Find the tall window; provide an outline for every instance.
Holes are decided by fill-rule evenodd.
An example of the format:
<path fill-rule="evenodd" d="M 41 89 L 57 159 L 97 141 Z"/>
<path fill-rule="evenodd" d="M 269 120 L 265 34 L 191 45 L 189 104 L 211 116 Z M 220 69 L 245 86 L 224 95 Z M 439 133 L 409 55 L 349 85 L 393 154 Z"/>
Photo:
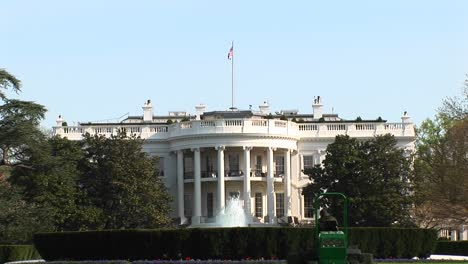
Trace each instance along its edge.
<path fill-rule="evenodd" d="M 303 167 L 304 171 L 309 170 L 307 169 L 312 169 L 314 165 L 313 155 L 306 155 L 308 156 L 303 156 Z"/>
<path fill-rule="evenodd" d="M 262 193 L 255 193 L 255 216 L 258 217 L 263 217 L 263 198 Z"/>
<path fill-rule="evenodd" d="M 239 172 L 239 155 L 237 154 L 229 154 L 229 166 L 230 174 L 233 176 L 238 176 Z"/>
<path fill-rule="evenodd" d="M 207 217 L 211 218 L 212 216 L 213 218 L 213 194 L 214 193 L 211 192 L 207 193 Z"/>
<path fill-rule="evenodd" d="M 214 158 L 211 156 L 206 156 L 206 177 L 216 177 L 216 166 Z"/>
<path fill-rule="evenodd" d="M 275 163 L 275 177 L 280 177 L 280 176 L 284 175 L 284 156 L 276 156 L 274 157 Z"/>
<path fill-rule="evenodd" d="M 158 163 L 156 165 L 157 175 L 160 176 L 164 176 L 164 158 L 162 157 L 158 157 Z"/>
<path fill-rule="evenodd" d="M 184 215 L 187 217 L 191 217 L 192 215 L 192 209 L 193 203 L 192 194 L 185 194 L 184 197 Z"/>
<path fill-rule="evenodd" d="M 261 176 L 262 170 L 262 157 L 261 155 L 257 155 L 256 157 L 255 172 L 255 176 Z"/>
<path fill-rule="evenodd" d="M 194 171 L 193 167 L 194 163 L 193 162 L 193 158 L 191 157 L 184 157 L 184 174 L 185 178 L 193 178 L 193 171 Z"/>
<path fill-rule="evenodd" d="M 304 217 L 307 218 L 313 218 L 314 216 L 313 198 L 313 195 L 309 194 L 305 194 L 307 195 L 304 195 Z"/>
<path fill-rule="evenodd" d="M 277 217 L 281 217 L 284 216 L 284 193 L 276 193 L 276 215 Z"/>

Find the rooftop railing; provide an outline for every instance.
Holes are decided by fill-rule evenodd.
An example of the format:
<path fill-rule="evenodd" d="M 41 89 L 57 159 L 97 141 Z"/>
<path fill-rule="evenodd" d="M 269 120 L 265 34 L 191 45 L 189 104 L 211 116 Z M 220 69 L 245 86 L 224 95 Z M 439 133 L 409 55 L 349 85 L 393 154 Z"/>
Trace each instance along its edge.
<path fill-rule="evenodd" d="M 289 121 L 276 120 L 228 119 L 221 119 L 217 120 L 200 120 L 177 123 L 169 125 L 139 124 L 130 124 L 108 125 L 103 124 L 80 126 L 75 126 L 53 127 L 54 134 L 63 136 L 73 140 L 77 140 L 81 139 L 84 133 L 99 134 L 106 136 L 116 135 L 119 129 L 124 129 L 130 134 L 146 139 L 165 140 L 175 137 L 179 137 L 205 134 L 251 134 L 284 136 L 296 138 L 327 138 L 342 134 L 349 135 L 353 137 L 371 137 L 389 133 L 397 137 L 415 137 L 414 127 L 412 123 L 384 123 L 380 122 L 372 123 L 349 122 L 321 123 L 297 123 Z"/>

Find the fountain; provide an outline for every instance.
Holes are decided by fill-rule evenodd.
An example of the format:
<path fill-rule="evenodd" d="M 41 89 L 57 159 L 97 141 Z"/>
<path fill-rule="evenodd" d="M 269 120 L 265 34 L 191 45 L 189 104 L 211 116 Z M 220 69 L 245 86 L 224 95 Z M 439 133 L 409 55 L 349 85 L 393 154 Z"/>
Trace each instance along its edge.
<path fill-rule="evenodd" d="M 243 201 L 238 198 L 238 196 L 234 196 L 229 198 L 225 207 L 216 217 L 216 221 L 215 225 L 221 227 L 243 227 L 247 226 L 248 221 L 244 211 L 243 205 Z"/>

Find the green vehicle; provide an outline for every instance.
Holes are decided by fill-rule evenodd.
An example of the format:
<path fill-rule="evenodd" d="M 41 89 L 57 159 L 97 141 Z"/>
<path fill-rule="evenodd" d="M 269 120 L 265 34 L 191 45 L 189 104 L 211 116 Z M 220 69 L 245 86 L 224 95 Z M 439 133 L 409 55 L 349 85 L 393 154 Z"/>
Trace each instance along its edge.
<path fill-rule="evenodd" d="M 330 193 L 321 193 L 316 196 L 314 201 L 315 213 L 315 241 L 318 241 L 318 250 L 319 264 L 347 264 L 348 228 L 348 199 L 343 193 L 328 192 Z M 319 222 L 319 216 L 320 200 L 327 196 L 338 196 L 344 200 L 343 230 L 338 230 L 337 225 L 333 228 L 325 230 L 320 229 L 325 229 Z"/>

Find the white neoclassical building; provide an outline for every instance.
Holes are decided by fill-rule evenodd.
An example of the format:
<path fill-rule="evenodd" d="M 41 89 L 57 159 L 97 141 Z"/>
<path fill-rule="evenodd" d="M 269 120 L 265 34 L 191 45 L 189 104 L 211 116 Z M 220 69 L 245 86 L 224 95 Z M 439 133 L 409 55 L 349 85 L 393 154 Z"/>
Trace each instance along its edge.
<path fill-rule="evenodd" d="M 166 116 L 154 115 L 150 99 L 143 105 L 143 116 L 131 116 L 121 121 L 113 123 L 100 123 L 96 122 L 80 123 L 76 126 L 63 126 L 64 120 L 59 116 L 54 133 L 72 140 L 80 140 L 83 133 L 110 135 L 122 128 L 145 139 L 144 150 L 152 155 L 160 157 L 159 171 L 169 191 L 174 197 L 172 217 L 180 219 L 181 223 L 189 221 L 194 225 L 209 225 L 223 208 L 230 197 L 237 197 L 242 200 L 244 209 L 251 223 L 267 223 L 272 224 L 297 218 L 301 222 L 313 221 L 312 197 L 303 197 L 301 189 L 309 183 L 309 179 L 302 171 L 322 162 L 327 145 L 333 142 L 336 135 L 345 134 L 355 138 L 365 140 L 388 133 L 394 135 L 398 142 L 398 146 L 413 152 L 415 137 L 414 127 L 406 113 L 402 117 L 401 122 L 391 123 L 381 119 L 375 120 L 344 120 L 336 114 L 323 114 L 321 98 L 317 97 L 313 102 L 311 114 L 299 114 L 297 110 L 287 110 L 271 113 L 268 103 L 261 104 L 258 111 L 250 110 L 206 111 L 205 105 L 197 105 L 195 116 L 184 112 L 170 112 Z"/>

